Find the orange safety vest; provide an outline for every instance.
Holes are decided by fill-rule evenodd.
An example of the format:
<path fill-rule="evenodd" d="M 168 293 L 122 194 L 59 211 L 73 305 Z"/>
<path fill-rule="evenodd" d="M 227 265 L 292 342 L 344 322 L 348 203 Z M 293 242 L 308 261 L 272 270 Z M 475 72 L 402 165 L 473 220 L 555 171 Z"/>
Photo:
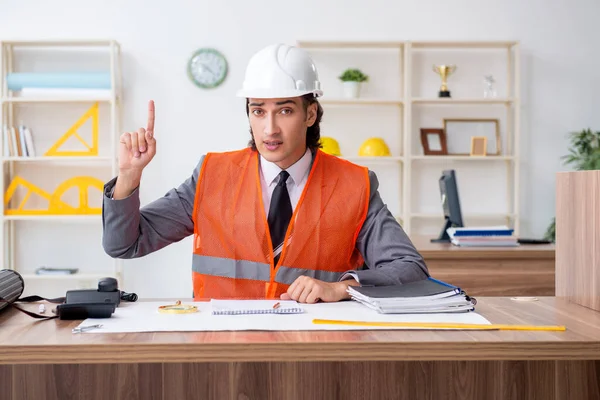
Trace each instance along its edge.
<path fill-rule="evenodd" d="M 283 249 L 277 265 L 273 265 L 273 250 L 261 190 L 258 152 L 248 148 L 243 150 L 221 153 L 210 153 L 205 156 L 198 178 L 193 215 L 194 232 L 192 273 L 195 300 L 214 298 L 279 298 L 299 276 L 306 275 L 323 281 L 336 282 L 345 271 L 361 268 L 364 261 L 355 244 L 367 214 L 370 189 L 368 169 L 317 150 L 306 185 L 292 216 L 284 241 Z"/>

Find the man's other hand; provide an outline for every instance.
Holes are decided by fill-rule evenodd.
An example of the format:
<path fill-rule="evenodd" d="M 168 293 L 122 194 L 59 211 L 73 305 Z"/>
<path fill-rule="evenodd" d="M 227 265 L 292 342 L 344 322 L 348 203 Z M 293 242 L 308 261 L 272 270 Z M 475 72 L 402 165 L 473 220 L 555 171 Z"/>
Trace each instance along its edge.
<path fill-rule="evenodd" d="M 350 298 L 346 288 L 351 285 L 356 286 L 360 284 L 353 279 L 346 280 L 339 282 L 325 282 L 306 276 L 299 276 L 294 282 L 287 291 L 280 296 L 282 300 L 294 300 L 303 303 L 315 303 L 319 301 L 328 302 L 335 302 Z"/>

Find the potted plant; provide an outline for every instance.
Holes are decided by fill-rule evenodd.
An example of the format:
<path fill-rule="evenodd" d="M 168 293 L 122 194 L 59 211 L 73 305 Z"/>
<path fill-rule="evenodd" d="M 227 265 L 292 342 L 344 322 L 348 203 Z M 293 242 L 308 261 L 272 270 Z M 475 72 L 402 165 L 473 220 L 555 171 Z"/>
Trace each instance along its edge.
<path fill-rule="evenodd" d="M 600 131 L 592 132 L 590 128 L 577 132 L 570 133 L 570 143 L 569 154 L 561 157 L 565 165 L 572 165 L 574 169 L 579 171 L 584 170 L 600 170 Z M 555 241 L 555 217 L 552 221 L 545 234 L 545 238 L 549 240 Z"/>
<path fill-rule="evenodd" d="M 346 97 L 355 98 L 359 98 L 362 83 L 368 81 L 368 76 L 364 74 L 361 70 L 354 68 L 347 68 L 338 78 L 343 82 L 344 88 L 344 93 Z"/>

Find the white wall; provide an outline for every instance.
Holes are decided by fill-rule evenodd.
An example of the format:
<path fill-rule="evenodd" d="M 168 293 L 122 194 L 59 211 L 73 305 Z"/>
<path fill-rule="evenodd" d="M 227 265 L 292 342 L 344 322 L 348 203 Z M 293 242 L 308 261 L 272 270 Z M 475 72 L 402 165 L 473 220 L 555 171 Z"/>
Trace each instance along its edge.
<path fill-rule="evenodd" d="M 247 142 L 248 134 L 242 100 L 233 96 L 241 82 L 247 60 L 254 51 L 273 42 L 294 43 L 297 39 L 386 40 L 520 40 L 522 53 L 522 226 L 524 235 L 541 236 L 554 213 L 555 172 L 564 169 L 559 158 L 566 153 L 566 133 L 588 127 L 600 130 L 600 71 L 597 66 L 599 61 L 600 36 L 593 32 L 600 10 L 600 2 L 593 0 L 467 1 L 360 1 L 328 2 L 312 0 L 300 2 L 262 1 L 111 1 L 93 2 L 71 1 L 29 1 L 5 0 L 0 3 L 0 39 L 23 38 L 114 38 L 120 42 L 124 53 L 125 107 L 124 127 L 131 130 L 145 123 L 147 99 L 154 99 L 157 107 L 156 134 L 159 152 L 145 173 L 141 191 L 142 203 L 147 203 L 178 184 L 190 174 L 202 153 L 241 147 Z M 126 290 L 135 291 L 142 296 L 188 296 L 191 290 L 190 277 L 191 243 L 189 239 L 147 257 L 126 262 Z M 230 75 L 222 87 L 213 91 L 198 90 L 185 75 L 186 59 L 200 46 L 215 46 L 227 55 L 230 65 Z"/>

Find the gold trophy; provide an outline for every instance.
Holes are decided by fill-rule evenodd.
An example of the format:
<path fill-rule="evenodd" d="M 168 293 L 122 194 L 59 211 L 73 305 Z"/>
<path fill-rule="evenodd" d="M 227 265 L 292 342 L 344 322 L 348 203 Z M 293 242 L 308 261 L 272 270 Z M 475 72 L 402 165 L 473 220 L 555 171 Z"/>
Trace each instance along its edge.
<path fill-rule="evenodd" d="M 442 79 L 442 84 L 440 88 L 439 97 L 451 97 L 450 92 L 447 87 L 447 79 L 456 69 L 456 65 L 433 65 L 433 71 L 440 75 Z"/>

